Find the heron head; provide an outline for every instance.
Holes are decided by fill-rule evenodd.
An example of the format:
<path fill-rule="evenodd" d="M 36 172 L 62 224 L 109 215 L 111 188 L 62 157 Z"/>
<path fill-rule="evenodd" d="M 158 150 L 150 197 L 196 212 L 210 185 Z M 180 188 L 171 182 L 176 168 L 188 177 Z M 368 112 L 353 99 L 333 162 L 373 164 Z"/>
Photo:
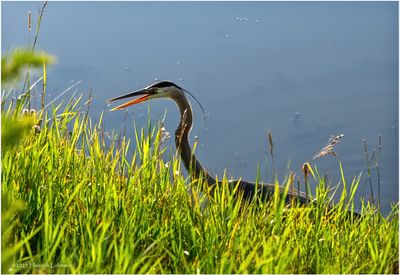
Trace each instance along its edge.
<path fill-rule="evenodd" d="M 182 88 L 172 82 L 168 81 L 160 81 L 149 86 L 145 88 L 129 93 L 113 98 L 108 100 L 108 102 L 112 102 L 117 100 L 135 97 L 135 99 L 131 100 L 112 109 L 110 111 L 120 110 L 132 105 L 148 100 L 159 98 L 173 98 L 176 94 L 182 93 Z"/>

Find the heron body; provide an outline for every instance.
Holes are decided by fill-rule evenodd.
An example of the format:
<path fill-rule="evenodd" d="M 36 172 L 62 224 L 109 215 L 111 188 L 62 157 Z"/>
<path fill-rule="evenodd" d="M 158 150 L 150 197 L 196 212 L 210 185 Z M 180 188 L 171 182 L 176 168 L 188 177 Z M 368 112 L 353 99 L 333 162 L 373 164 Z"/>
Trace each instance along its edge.
<path fill-rule="evenodd" d="M 215 189 L 216 184 L 221 183 L 216 181 L 202 166 L 196 157 L 192 152 L 189 142 L 189 135 L 192 127 L 193 119 L 193 113 L 190 103 L 185 95 L 186 90 L 169 81 L 162 81 L 151 85 L 143 89 L 114 98 L 109 100 L 109 102 L 137 96 L 141 96 L 114 108 L 111 110 L 119 110 L 129 106 L 135 104 L 148 100 L 159 98 L 168 98 L 173 100 L 179 108 L 180 114 L 180 122 L 175 132 L 175 141 L 176 147 L 180 155 L 185 167 L 194 179 L 204 178 L 213 193 Z M 274 184 L 266 183 L 257 183 L 240 180 L 228 180 L 229 184 L 233 187 L 237 187 L 239 192 L 243 194 L 243 199 L 252 199 L 256 196 L 266 200 L 274 194 L 276 187 Z M 286 195 L 285 199 L 287 203 L 294 201 L 300 204 L 308 204 L 310 201 L 306 194 L 302 192 L 289 190 Z M 284 195 L 284 186 L 279 186 L 280 193 Z"/>

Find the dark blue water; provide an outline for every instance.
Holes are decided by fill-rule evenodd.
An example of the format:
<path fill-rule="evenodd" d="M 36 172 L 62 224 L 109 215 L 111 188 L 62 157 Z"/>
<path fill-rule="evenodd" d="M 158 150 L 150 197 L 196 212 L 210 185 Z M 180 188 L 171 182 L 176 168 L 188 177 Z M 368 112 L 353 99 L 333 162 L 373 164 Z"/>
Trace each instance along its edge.
<path fill-rule="evenodd" d="M 383 144 L 380 161 L 382 204 L 385 213 L 391 204 L 398 201 L 398 101 L 398 2 L 309 2 L 305 3 L 283 2 L 180 2 L 169 3 L 149 2 L 49 2 L 45 11 L 37 47 L 58 56 L 58 63 L 50 69 L 48 77 L 48 90 L 53 98 L 77 81 L 82 81 L 74 91 L 88 95 L 90 88 L 93 93 L 93 117 L 98 117 L 102 110 L 108 110 L 105 100 L 131 90 L 137 89 L 162 79 L 169 79 L 190 91 L 202 102 L 208 116 L 207 125 L 202 121 L 198 105 L 192 103 L 196 117 L 191 137 L 198 136 L 200 145 L 196 151 L 200 160 L 212 173 L 222 176 L 225 169 L 230 177 L 242 177 L 247 180 L 255 179 L 258 163 L 263 181 L 270 181 L 272 177 L 271 159 L 268 153 L 267 131 L 272 130 L 275 158 L 279 178 L 283 179 L 289 166 L 300 177 L 300 167 L 326 145 L 331 135 L 345 133 L 343 140 L 335 149 L 338 157 L 329 156 L 312 161 L 322 174 L 328 174 L 333 185 L 339 181 L 339 159 L 343 164 L 346 177 L 350 180 L 362 172 L 362 181 L 358 196 L 371 197 L 370 187 L 366 183 L 366 166 L 363 139 L 367 141 L 370 156 L 381 134 Z M 27 12 L 32 11 L 34 28 L 41 2 L 2 2 L 2 54 L 13 48 L 31 44 L 35 33 L 27 30 Z M 167 108 L 166 127 L 172 134 L 179 118 L 175 105 L 169 100 L 150 102 L 153 121 L 160 119 Z M 110 132 L 122 129 L 124 112 L 106 112 L 104 116 L 106 130 Z M 136 123 L 144 123 L 149 103 L 128 108 L 128 118 L 135 117 Z M 373 171 L 374 195 L 377 191 L 376 171 Z"/>

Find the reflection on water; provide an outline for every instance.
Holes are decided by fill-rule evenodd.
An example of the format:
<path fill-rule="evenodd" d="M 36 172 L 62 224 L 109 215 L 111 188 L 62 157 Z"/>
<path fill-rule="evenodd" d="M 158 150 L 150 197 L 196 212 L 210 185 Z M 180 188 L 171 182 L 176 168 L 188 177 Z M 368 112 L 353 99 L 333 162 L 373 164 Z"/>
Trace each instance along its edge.
<path fill-rule="evenodd" d="M 299 174 L 301 165 L 307 160 L 317 164 L 321 174 L 328 174 L 334 185 L 339 179 L 339 159 L 343 164 L 346 176 L 350 179 L 363 171 L 362 181 L 366 183 L 363 138 L 367 140 L 371 151 L 381 134 L 383 143 L 380 167 L 381 168 L 383 207 L 388 210 L 390 203 L 398 200 L 398 16 L 397 2 L 324 2 L 295 3 L 291 2 L 174 2 L 170 3 L 148 2 L 49 2 L 43 19 L 38 47 L 58 56 L 58 64 L 48 72 L 48 91 L 54 97 L 80 79 L 79 92 L 88 93 L 93 90 L 93 115 L 97 117 L 102 110 L 108 109 L 105 100 L 129 90 L 141 88 L 158 79 L 169 79 L 189 90 L 202 102 L 208 117 L 206 125 L 202 120 L 198 106 L 194 104 L 195 124 L 191 137 L 197 136 L 200 145 L 197 149 L 200 160 L 210 171 L 221 176 L 226 168 L 230 176 L 254 180 L 259 163 L 262 180 L 272 180 L 271 160 L 268 154 L 267 131 L 272 130 L 278 175 L 281 180 L 289 169 Z M 2 53 L 12 47 L 26 45 L 34 35 L 27 30 L 26 17 L 29 10 L 35 14 L 40 4 L 33 2 L 2 2 Z M 162 118 L 167 107 L 166 132 L 173 132 L 179 118 L 177 108 L 169 101 L 150 102 L 153 121 Z M 342 143 L 336 147 L 337 159 L 330 156 L 312 161 L 312 157 L 327 143 L 330 136 L 345 133 Z M 124 112 L 105 113 L 104 120 L 108 131 L 123 129 Z M 148 105 L 129 107 L 129 117 L 134 116 L 137 123 L 145 123 Z M 369 196 L 369 188 L 361 188 L 359 195 Z"/>

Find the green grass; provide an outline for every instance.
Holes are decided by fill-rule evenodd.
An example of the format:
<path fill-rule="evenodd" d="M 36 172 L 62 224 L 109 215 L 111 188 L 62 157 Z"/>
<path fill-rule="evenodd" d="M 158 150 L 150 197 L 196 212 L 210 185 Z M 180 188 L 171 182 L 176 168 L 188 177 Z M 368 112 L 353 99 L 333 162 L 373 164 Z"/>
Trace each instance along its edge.
<path fill-rule="evenodd" d="M 363 217 L 359 219 L 349 216 L 346 210 L 354 205 L 353 196 L 359 182 L 359 177 L 347 183 L 343 175 L 342 184 L 349 185 L 333 209 L 326 208 L 327 194 L 324 180 L 313 167 L 309 180 L 318 186 L 316 203 L 308 207 L 286 208 L 278 197 L 267 203 L 256 201 L 239 203 L 235 201 L 233 191 L 221 184 L 213 196 L 206 194 L 201 180 L 192 182 L 183 176 L 179 160 L 174 155 L 168 156 L 160 145 L 160 132 L 158 126 L 137 130 L 133 161 L 128 154 L 130 143 L 125 137 L 106 140 L 101 120 L 94 124 L 80 100 L 73 99 L 68 103 L 54 107 L 52 111 L 38 114 L 42 119 L 41 132 L 29 131 L 19 143 L 6 146 L 2 152 L 2 273 L 398 273 L 398 205 L 394 206 L 390 217 L 383 217 L 372 207 L 363 204 Z M 2 117 L 12 117 L 15 124 L 25 120 L 13 111 L 22 109 L 2 104 Z"/>

